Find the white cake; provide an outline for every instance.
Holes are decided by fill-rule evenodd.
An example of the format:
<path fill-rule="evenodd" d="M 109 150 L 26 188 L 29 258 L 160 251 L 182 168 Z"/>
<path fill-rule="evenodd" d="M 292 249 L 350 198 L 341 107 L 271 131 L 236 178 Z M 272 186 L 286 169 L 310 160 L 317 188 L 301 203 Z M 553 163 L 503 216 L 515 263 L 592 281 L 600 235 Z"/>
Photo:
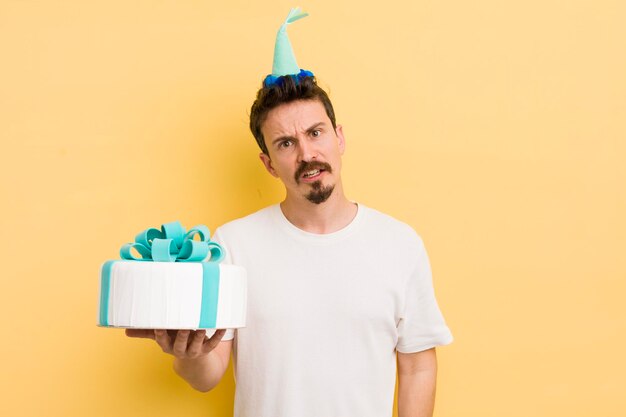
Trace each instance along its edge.
<path fill-rule="evenodd" d="M 246 270 L 242 267 L 211 262 L 148 262 L 119 260 L 105 262 L 101 268 L 98 325 L 109 327 L 160 329 L 194 329 L 239 328 L 245 326 L 246 308 Z"/>

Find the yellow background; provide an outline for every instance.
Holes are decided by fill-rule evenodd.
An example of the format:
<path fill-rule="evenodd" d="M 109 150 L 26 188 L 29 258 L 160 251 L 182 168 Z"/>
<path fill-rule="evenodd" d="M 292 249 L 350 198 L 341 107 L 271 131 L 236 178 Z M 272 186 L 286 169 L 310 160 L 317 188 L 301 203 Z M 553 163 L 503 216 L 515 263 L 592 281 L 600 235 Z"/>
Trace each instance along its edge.
<path fill-rule="evenodd" d="M 299 3 L 312 15 L 289 28 L 300 66 L 316 71 L 321 84 L 329 90 L 348 141 L 343 175 L 349 197 L 410 223 L 424 237 L 432 262 L 438 299 L 457 341 L 439 350 L 440 375 L 436 417 L 623 416 L 626 412 L 626 219 L 626 8 L 621 0 L 556 1 L 438 0 L 373 3 L 324 0 Z M 283 1 L 0 1 L 1 273 L 0 314 L 2 318 L 0 414 L 8 416 L 229 416 L 232 412 L 233 380 L 231 372 L 213 393 L 197 394 L 171 372 L 171 362 L 152 341 L 126 339 L 122 331 L 95 327 L 99 266 L 104 260 L 117 258 L 119 247 L 142 229 L 177 219 L 188 227 L 203 222 L 211 228 L 282 199 L 282 186 L 263 171 L 247 124 L 249 107 L 264 75 L 270 72 L 275 32 L 293 2 Z"/>

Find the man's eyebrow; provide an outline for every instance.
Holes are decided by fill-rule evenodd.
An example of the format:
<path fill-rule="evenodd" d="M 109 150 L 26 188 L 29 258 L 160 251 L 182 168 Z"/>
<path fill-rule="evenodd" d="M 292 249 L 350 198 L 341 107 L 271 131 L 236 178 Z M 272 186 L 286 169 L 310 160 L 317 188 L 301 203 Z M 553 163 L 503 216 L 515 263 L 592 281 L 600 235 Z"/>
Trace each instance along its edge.
<path fill-rule="evenodd" d="M 326 123 L 322 122 L 318 122 L 313 125 L 306 130 L 307 133 L 310 133 L 320 127 L 324 125 Z"/>
<path fill-rule="evenodd" d="M 285 140 L 295 140 L 296 138 L 290 135 L 283 135 L 271 141 L 272 145 Z M 320 127 L 325 125 L 325 122 L 321 121 L 323 122 L 318 122 L 306 129 L 306 132 L 309 133 L 315 130 Z"/>

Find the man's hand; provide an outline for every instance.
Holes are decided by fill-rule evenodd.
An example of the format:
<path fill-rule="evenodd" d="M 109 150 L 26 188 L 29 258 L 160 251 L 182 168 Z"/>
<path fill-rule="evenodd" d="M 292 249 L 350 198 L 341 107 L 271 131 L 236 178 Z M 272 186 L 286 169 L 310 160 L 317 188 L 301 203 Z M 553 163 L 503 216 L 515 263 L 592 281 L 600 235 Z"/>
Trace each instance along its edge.
<path fill-rule="evenodd" d="M 126 329 L 126 335 L 130 337 L 154 339 L 164 352 L 172 355 L 179 359 L 195 359 L 208 354 L 215 349 L 227 330 L 222 329 L 218 329 L 211 338 L 206 338 L 206 330 L 198 330 L 194 331 L 186 330 L 140 329 Z"/>
<path fill-rule="evenodd" d="M 137 338 L 146 338 L 155 340 L 164 352 L 174 356 L 174 370 L 194 388 L 205 393 L 217 385 L 223 376 L 228 366 L 232 344 L 232 339 L 220 343 L 227 330 L 221 329 L 216 330 L 212 337 L 206 338 L 206 330 L 174 330 L 152 329 L 126 329 L 126 336 Z"/>

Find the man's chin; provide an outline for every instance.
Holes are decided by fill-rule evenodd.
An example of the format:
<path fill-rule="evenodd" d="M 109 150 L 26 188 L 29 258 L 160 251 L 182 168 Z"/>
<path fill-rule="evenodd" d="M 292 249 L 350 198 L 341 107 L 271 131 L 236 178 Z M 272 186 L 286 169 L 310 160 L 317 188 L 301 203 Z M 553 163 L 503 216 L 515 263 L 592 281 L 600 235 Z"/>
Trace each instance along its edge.
<path fill-rule="evenodd" d="M 306 195 L 307 200 L 315 204 L 319 204 L 323 203 L 328 200 L 332 193 L 335 187 L 334 185 L 323 186 L 318 180 L 317 182 L 313 183 L 312 186 L 313 189 Z"/>

